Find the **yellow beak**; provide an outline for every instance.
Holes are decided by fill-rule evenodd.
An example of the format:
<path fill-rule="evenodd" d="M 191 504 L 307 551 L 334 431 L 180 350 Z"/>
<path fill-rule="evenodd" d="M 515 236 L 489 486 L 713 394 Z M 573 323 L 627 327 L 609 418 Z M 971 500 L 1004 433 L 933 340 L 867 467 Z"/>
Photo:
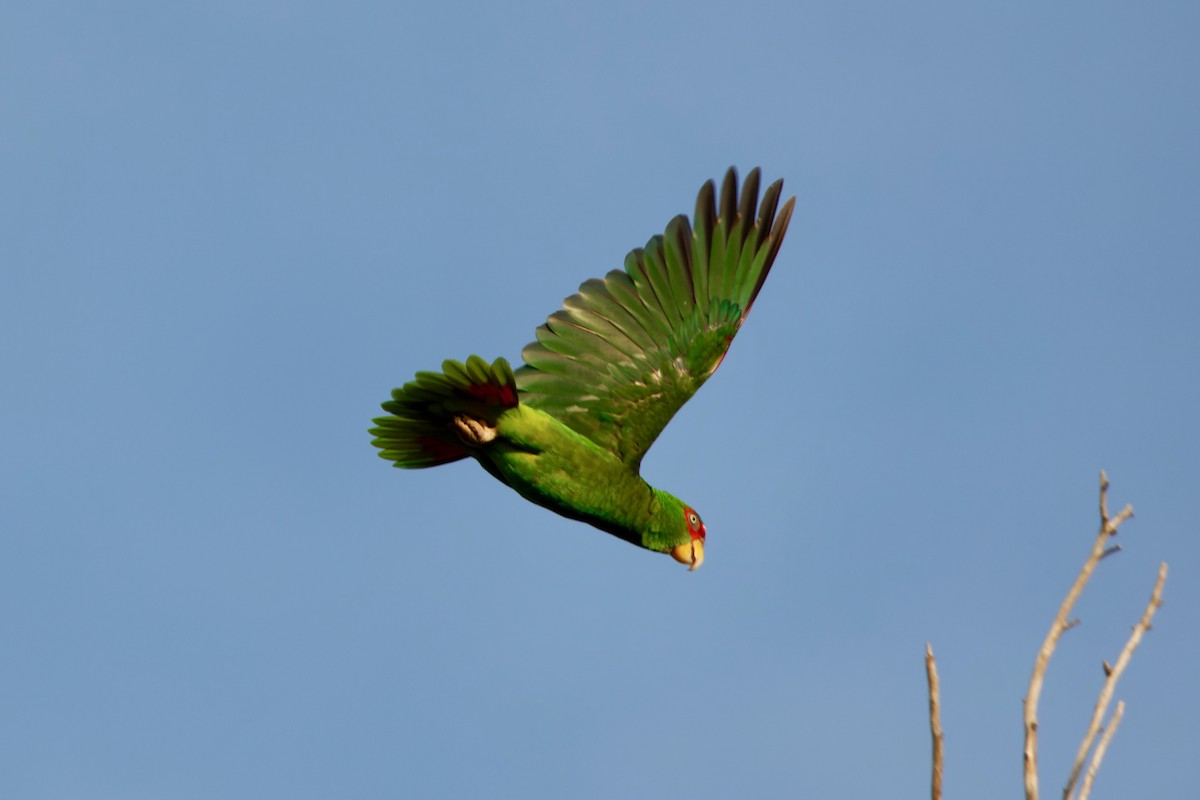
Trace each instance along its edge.
<path fill-rule="evenodd" d="M 671 556 L 678 562 L 689 565 L 689 571 L 693 571 L 699 568 L 703 562 L 704 558 L 703 543 L 702 539 L 694 539 L 686 543 L 673 548 L 670 552 Z"/>

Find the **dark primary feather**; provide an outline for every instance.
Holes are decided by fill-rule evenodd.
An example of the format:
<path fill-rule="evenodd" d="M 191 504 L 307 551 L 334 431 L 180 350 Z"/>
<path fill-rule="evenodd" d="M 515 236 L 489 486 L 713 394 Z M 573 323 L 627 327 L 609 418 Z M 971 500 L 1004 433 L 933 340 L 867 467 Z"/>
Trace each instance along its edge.
<path fill-rule="evenodd" d="M 692 226 L 684 215 L 672 219 L 664 233 L 626 256 L 625 271 L 610 271 L 603 280 L 590 279 L 536 330 L 536 340 L 522 351 L 526 364 L 515 372 L 522 402 L 549 413 L 635 468 L 666 424 L 718 366 L 762 286 L 782 242 L 793 210 L 794 197 L 778 209 L 782 180 L 769 185 L 759 203 L 760 170 L 748 173 L 739 196 L 736 171 L 728 170 L 718 198 L 711 180 L 700 189 Z"/>

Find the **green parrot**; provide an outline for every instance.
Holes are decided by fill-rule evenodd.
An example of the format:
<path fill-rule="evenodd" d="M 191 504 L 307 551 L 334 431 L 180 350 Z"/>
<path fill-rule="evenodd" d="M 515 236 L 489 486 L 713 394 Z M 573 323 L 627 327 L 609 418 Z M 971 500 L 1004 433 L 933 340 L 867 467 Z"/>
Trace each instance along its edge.
<path fill-rule="evenodd" d="M 794 206 L 794 196 L 777 209 L 783 181 L 768 186 L 759 205 L 760 170 L 750 171 L 739 195 L 737 173 L 729 169 L 718 197 L 712 180 L 700 188 L 692 226 L 683 214 L 672 219 L 663 233 L 627 255 L 624 268 L 587 282 L 536 330 L 536 340 L 522 350 L 524 365 L 514 371 L 503 357 L 490 363 L 473 354 L 463 363 L 447 359 L 440 372 L 420 372 L 381 406 L 389 415 L 376 418 L 370 432 L 381 457 L 403 468 L 426 468 L 473 456 L 484 469 L 528 500 L 574 520 L 582 521 L 648 550 L 668 554 L 694 571 L 703 562 L 706 527 L 693 507 L 647 483 L 639 474 L 643 456 L 675 413 L 717 369 L 758 294 L 781 246 Z"/>

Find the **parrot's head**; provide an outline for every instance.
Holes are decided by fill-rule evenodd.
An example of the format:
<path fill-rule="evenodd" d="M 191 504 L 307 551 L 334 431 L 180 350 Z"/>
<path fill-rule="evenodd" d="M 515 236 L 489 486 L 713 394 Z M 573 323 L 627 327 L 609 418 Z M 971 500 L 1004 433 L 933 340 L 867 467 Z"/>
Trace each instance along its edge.
<path fill-rule="evenodd" d="M 706 529 L 698 514 L 692 508 L 684 506 L 683 510 L 688 539 L 670 550 L 671 556 L 678 562 L 689 565 L 689 571 L 693 571 L 700 567 L 704 558 L 704 542 L 706 535 Z"/>

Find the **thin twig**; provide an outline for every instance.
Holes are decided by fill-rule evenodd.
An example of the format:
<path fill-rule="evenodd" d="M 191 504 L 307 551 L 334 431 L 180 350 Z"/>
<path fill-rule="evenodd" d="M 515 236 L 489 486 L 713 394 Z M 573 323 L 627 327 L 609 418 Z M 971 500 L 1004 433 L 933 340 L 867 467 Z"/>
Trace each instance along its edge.
<path fill-rule="evenodd" d="M 1097 699 L 1089 726 L 1077 753 L 1071 773 L 1063 792 L 1064 800 L 1069 799 L 1103 720 L 1117 683 L 1146 631 L 1150 628 L 1153 616 L 1162 603 L 1161 595 L 1167 574 L 1167 564 L 1163 563 L 1160 567 L 1151 597 L 1114 665 L 1104 662 L 1106 679 Z M 1089 773 L 1099 766 L 1099 759 L 1093 758 Z M 1101 741 L 1112 737 L 1112 723 Z M 1084 795 L 1081 791 L 1078 800 L 1083 800 Z"/>
<path fill-rule="evenodd" d="M 943 762 L 943 734 L 940 718 L 940 684 L 934 655 L 931 645 L 927 642 L 925 659 L 929 692 L 930 724 L 932 740 L 932 785 L 931 796 L 932 800 L 941 800 L 942 794 Z"/>
<path fill-rule="evenodd" d="M 1087 800 L 1096 774 L 1109 744 L 1115 733 L 1124 712 L 1125 705 L 1123 701 L 1118 701 L 1115 711 L 1096 748 L 1084 778 L 1078 800 Z"/>
<path fill-rule="evenodd" d="M 1069 615 L 1105 551 L 1107 540 L 1116 534 L 1119 525 L 1134 514 L 1132 507 L 1128 505 L 1115 517 L 1109 518 L 1107 507 L 1107 493 L 1109 482 L 1103 469 L 1100 474 L 1100 507 L 1101 523 L 1100 530 L 1090 553 L 1062 604 L 1037 655 L 1024 704 L 1024 775 L 1026 800 L 1038 800 L 1039 796 L 1037 761 L 1037 734 L 1038 730 L 1037 709 L 1048 663 L 1054 652 L 1060 637 L 1067 628 Z"/>

